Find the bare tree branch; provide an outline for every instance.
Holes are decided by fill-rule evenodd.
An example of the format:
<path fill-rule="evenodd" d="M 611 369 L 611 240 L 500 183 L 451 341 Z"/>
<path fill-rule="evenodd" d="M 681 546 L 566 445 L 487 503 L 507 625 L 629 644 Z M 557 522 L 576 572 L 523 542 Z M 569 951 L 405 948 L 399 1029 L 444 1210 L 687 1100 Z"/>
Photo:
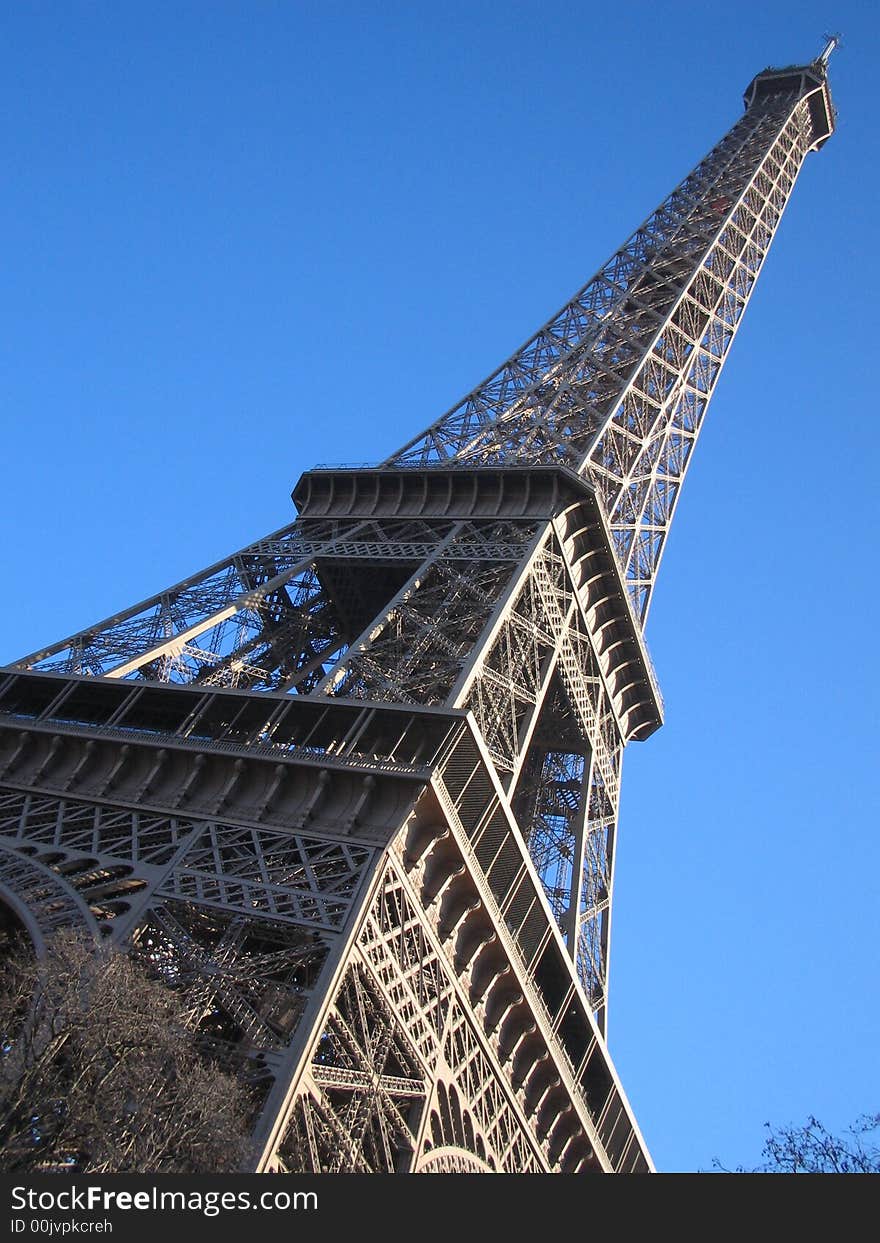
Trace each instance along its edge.
<path fill-rule="evenodd" d="M 750 1170 L 740 1166 L 731 1172 L 717 1160 L 713 1161 L 713 1168 L 722 1172 L 747 1173 L 830 1173 L 843 1174 L 880 1172 L 880 1147 L 875 1136 L 880 1129 L 880 1113 L 862 1115 L 839 1136 L 832 1135 L 819 1120 L 811 1115 L 803 1125 L 774 1126 L 765 1122 L 768 1135 L 761 1153 L 765 1161 Z"/>
<path fill-rule="evenodd" d="M 39 961 L 21 943 L 14 944 L 0 966 L 0 1167 L 4 1172 L 29 1171 L 161 1172 L 170 1173 L 225 1172 L 243 1168 L 248 1156 L 249 1093 L 236 1077 L 207 1058 L 186 1028 L 184 999 L 123 953 L 103 950 L 70 932 L 56 935 Z"/>

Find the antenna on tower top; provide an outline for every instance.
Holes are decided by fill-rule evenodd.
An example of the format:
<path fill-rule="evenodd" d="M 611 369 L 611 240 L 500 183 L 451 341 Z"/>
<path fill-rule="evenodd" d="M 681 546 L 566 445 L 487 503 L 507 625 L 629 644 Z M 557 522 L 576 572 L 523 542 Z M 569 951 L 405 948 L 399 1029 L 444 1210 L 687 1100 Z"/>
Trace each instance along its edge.
<path fill-rule="evenodd" d="M 827 67 L 828 61 L 832 53 L 839 45 L 841 41 L 841 37 L 839 33 L 835 34 L 826 34 L 823 36 L 826 41 L 825 47 L 818 58 L 818 62 Z"/>

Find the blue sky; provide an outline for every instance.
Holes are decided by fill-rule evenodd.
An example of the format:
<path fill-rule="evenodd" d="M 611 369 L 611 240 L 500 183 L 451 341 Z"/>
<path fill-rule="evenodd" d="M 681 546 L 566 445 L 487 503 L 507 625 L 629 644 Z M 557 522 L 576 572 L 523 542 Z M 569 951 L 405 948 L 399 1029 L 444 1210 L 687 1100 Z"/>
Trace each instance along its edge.
<path fill-rule="evenodd" d="M 878 908 L 877 439 L 875 431 L 878 9 L 871 3 L 616 4 L 464 3 L 70 3 L 7 6 L 0 18 L 3 297 L 0 301 L 0 386 L 6 455 L 0 659 L 8 661 L 148 595 L 289 520 L 295 479 L 315 462 L 377 460 L 408 439 L 493 368 L 574 292 L 739 116 L 741 91 L 764 65 L 811 59 L 829 27 L 845 37 L 830 66 L 840 128 L 823 151 L 809 157 L 710 410 L 673 528 L 646 634 L 668 705 L 665 729 L 627 752 L 616 882 L 611 978 L 610 1047 L 659 1169 L 686 1170 L 758 1160 L 764 1121 L 790 1122 L 814 1112 L 833 1128 L 878 1108 Z"/>

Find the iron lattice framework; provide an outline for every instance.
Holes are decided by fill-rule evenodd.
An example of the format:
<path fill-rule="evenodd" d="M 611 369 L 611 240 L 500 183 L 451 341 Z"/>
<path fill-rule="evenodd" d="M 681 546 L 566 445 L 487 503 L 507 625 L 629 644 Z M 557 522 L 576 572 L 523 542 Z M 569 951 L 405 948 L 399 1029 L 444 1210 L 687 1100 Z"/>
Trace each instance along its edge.
<path fill-rule="evenodd" d="M 659 727 L 663 708 L 642 635 L 660 556 L 707 406 L 804 158 L 834 130 L 825 70 L 833 39 L 815 63 L 760 73 L 747 90 L 745 115 L 576 296 L 474 392 L 379 467 L 312 470 L 295 487 L 296 521 L 159 595 L 8 667 L 0 687 L 0 892 L 39 944 L 57 925 L 76 924 L 150 958 L 187 997 L 193 1027 L 246 1066 L 259 1089 L 258 1170 L 635 1171 L 652 1167 L 604 1044 L 614 852 L 622 747 Z"/>

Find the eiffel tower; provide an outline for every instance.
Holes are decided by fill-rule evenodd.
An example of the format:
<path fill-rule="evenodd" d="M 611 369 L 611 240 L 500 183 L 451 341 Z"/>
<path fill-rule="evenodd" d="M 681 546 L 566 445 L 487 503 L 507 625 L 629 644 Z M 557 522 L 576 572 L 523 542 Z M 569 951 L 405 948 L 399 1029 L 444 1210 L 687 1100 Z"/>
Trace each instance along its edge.
<path fill-rule="evenodd" d="M 653 585 L 685 473 L 713 391 L 802 164 L 834 131 L 826 68 L 836 37 L 812 63 L 762 71 L 747 87 L 743 117 L 565 307 L 460 403 L 379 466 L 312 469 L 294 487 L 295 521 L 159 594 L 3 669 L 0 686 L 0 896 L 39 950 L 53 930 L 67 925 L 149 957 L 186 995 L 195 1030 L 209 1023 L 248 1068 L 261 1102 L 254 1130 L 256 1171 L 453 1172 L 643 1172 L 653 1165 L 605 1045 L 609 943 L 621 758 L 626 742 L 645 739 L 662 724 L 663 705 L 643 636 Z"/>

